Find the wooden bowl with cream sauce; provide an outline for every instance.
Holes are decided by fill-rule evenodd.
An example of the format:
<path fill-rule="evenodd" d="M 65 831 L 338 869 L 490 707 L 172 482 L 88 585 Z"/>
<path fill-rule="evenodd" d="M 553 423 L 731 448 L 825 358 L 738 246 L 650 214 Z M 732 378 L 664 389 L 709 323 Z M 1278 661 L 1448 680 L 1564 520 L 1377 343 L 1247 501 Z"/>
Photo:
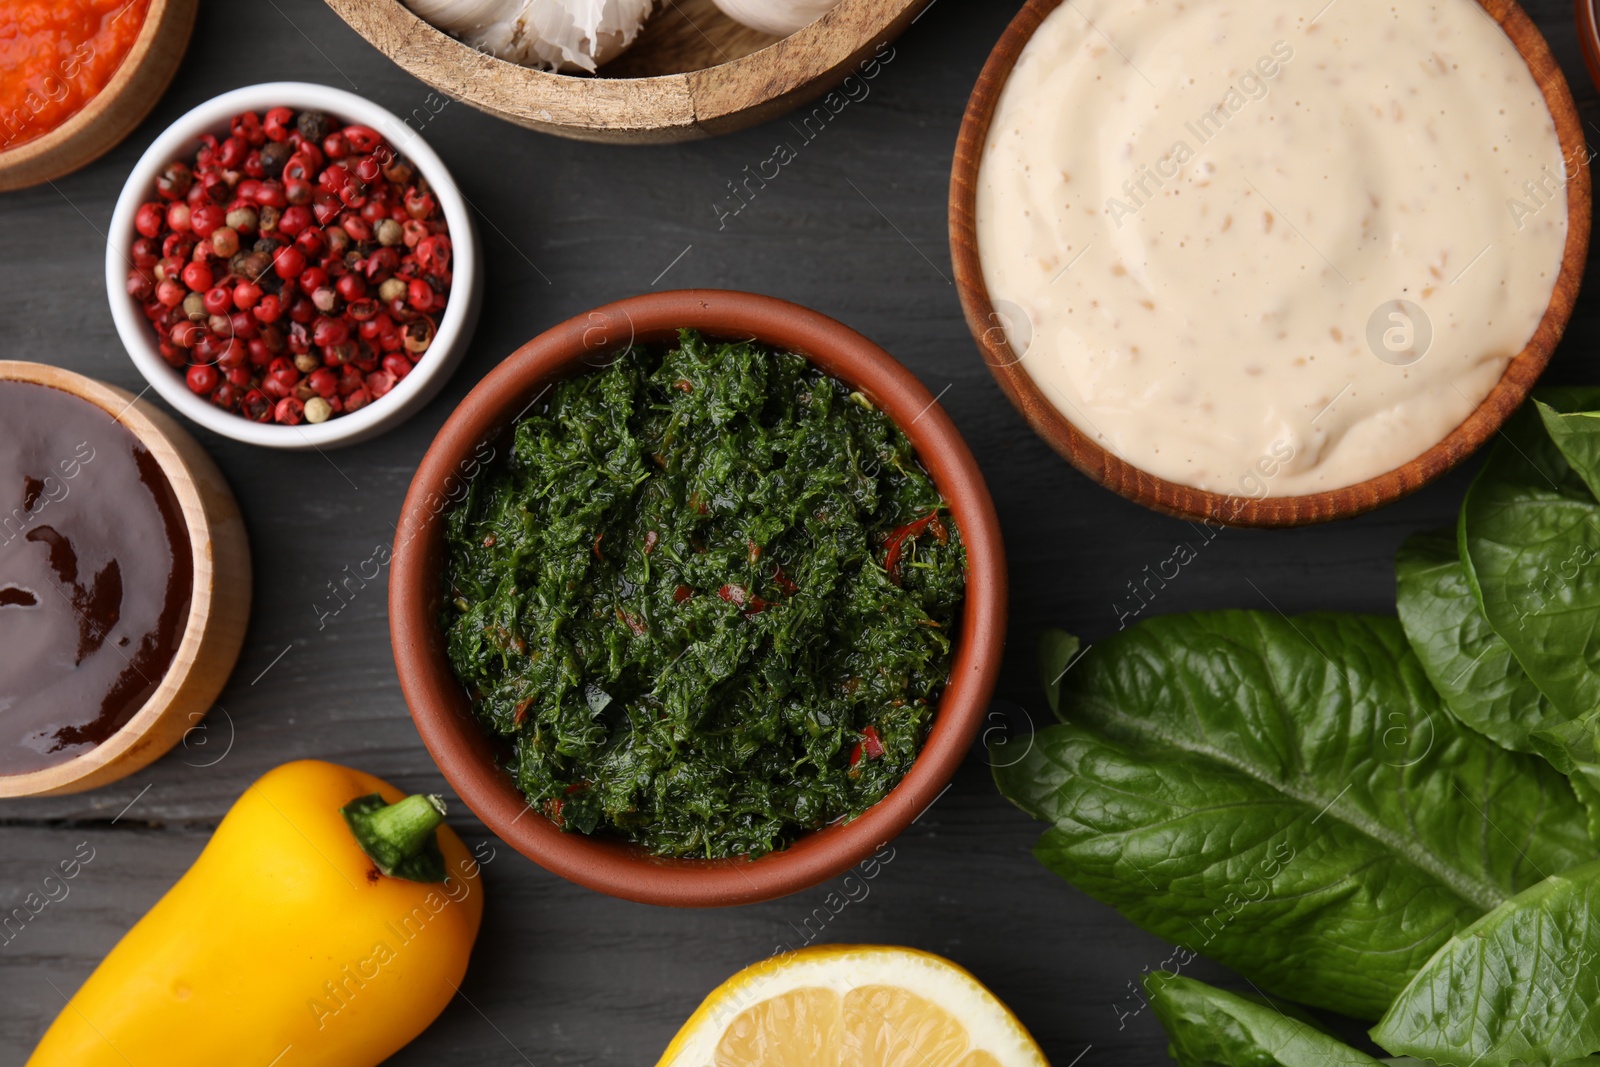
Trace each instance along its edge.
<path fill-rule="evenodd" d="M 950 198 L 951 240 L 957 283 L 969 326 L 989 367 L 1002 389 L 1028 422 L 1046 441 L 1079 470 L 1100 484 L 1137 503 L 1174 516 L 1225 526 L 1233 525 L 1267 527 L 1294 526 L 1350 517 L 1372 510 L 1417 490 L 1444 474 L 1484 444 L 1523 401 L 1546 365 L 1570 317 L 1579 288 L 1587 254 L 1591 220 L 1590 183 L 1587 154 L 1580 122 L 1565 80 L 1545 41 L 1533 23 L 1521 8 L 1508 0 L 1482 0 L 1482 11 L 1499 26 L 1531 73 L 1538 92 L 1526 94 L 1536 102 L 1538 95 L 1542 95 L 1559 142 L 1566 180 L 1555 187 L 1542 189 L 1543 197 L 1527 200 L 1535 212 L 1552 202 L 1564 199 L 1567 215 L 1564 242 L 1556 237 L 1549 246 L 1549 272 L 1556 275 L 1550 287 L 1548 303 L 1544 304 L 1541 290 L 1538 305 L 1530 305 L 1526 310 L 1530 332 L 1519 352 L 1513 343 L 1506 351 L 1510 356 L 1496 382 L 1491 376 L 1482 381 L 1488 392 L 1474 406 L 1467 393 L 1457 389 L 1464 418 L 1452 428 L 1448 425 L 1441 427 L 1437 437 L 1429 438 L 1432 443 L 1406 455 L 1369 455 L 1370 461 L 1386 464 L 1393 458 L 1393 466 L 1383 466 L 1345 484 L 1335 484 L 1313 490 L 1274 495 L 1273 484 L 1274 475 L 1288 468 L 1284 455 L 1293 456 L 1297 446 L 1289 444 L 1281 454 L 1274 455 L 1274 449 L 1258 447 L 1249 454 L 1262 456 L 1259 464 L 1241 464 L 1237 480 L 1231 477 L 1196 479 L 1203 487 L 1174 476 L 1157 476 L 1121 454 L 1108 443 L 1118 439 L 1114 432 L 1110 434 L 1089 429 L 1095 412 L 1086 413 L 1066 399 L 1058 384 L 1062 379 L 1050 380 L 1048 371 L 1037 372 L 1045 375 L 1045 385 L 1029 370 L 1028 359 L 1032 351 L 1027 344 L 1031 339 L 1037 349 L 1039 337 L 1032 335 L 1032 312 L 992 292 L 981 247 L 985 240 L 985 233 L 980 232 L 983 194 L 981 187 L 985 160 L 988 153 L 1001 151 L 996 144 L 1003 136 L 998 127 L 997 115 L 1004 111 L 1004 95 L 1025 50 L 1059 9 L 1064 18 L 1067 13 L 1060 0 L 1029 0 L 1007 30 L 992 54 L 980 77 L 969 104 L 956 151 Z M 1085 265 L 1096 262 L 1096 252 L 1091 246 L 1097 238 L 1104 241 L 1098 257 L 1105 257 L 1108 251 L 1127 252 L 1132 240 L 1142 240 L 1146 244 L 1132 251 L 1146 256 L 1134 270 L 1150 265 L 1150 243 L 1166 235 L 1165 230 L 1156 235 L 1153 227 L 1138 229 L 1143 220 L 1136 220 L 1137 238 L 1129 238 L 1117 223 L 1125 222 L 1122 218 L 1112 218 L 1107 212 L 1134 214 L 1150 203 L 1158 190 L 1169 196 L 1173 193 L 1159 174 L 1167 174 L 1169 178 L 1182 172 L 1179 164 L 1188 162 L 1189 156 L 1156 159 L 1157 166 L 1166 165 L 1158 174 L 1148 166 L 1138 167 L 1139 159 L 1096 160 L 1105 172 L 1104 188 L 1113 194 L 1103 200 L 1090 195 L 1082 203 L 1074 202 L 1074 196 L 1063 193 L 1061 201 L 1064 206 L 1071 201 L 1072 227 L 1062 227 L 1060 232 L 1067 233 L 1084 246 L 1075 253 L 1085 257 Z M 1383 20 L 1377 17 L 1349 22 L 1355 12 L 1353 3 L 1341 0 L 1341 5 L 1324 15 L 1284 15 L 1278 23 L 1261 27 L 1261 33 L 1238 35 L 1238 40 L 1228 36 L 1222 43 L 1209 42 L 1207 48 L 1232 47 L 1228 61 L 1238 60 L 1233 52 L 1252 58 L 1257 50 L 1262 54 L 1264 65 L 1253 68 L 1247 63 L 1228 72 L 1234 86 L 1245 85 L 1252 89 L 1263 86 L 1265 80 L 1282 69 L 1291 69 L 1288 63 L 1281 62 L 1285 51 L 1279 49 L 1277 58 L 1273 59 L 1270 47 L 1275 37 L 1287 37 L 1299 44 L 1301 39 L 1293 35 L 1322 29 L 1325 35 L 1336 32 L 1348 34 L 1339 41 L 1354 40 L 1356 34 L 1371 33 L 1374 42 L 1360 41 L 1361 49 L 1352 49 L 1353 53 L 1376 48 L 1384 31 Z M 1303 210 L 1277 213 L 1304 244 L 1303 259 L 1310 262 L 1314 271 L 1322 273 L 1321 289 L 1332 292 L 1346 285 L 1365 281 L 1365 276 L 1352 269 L 1354 280 L 1345 275 L 1335 263 L 1343 244 L 1333 248 L 1333 258 L 1322 255 L 1301 227 L 1313 229 L 1320 244 L 1329 244 L 1329 240 L 1306 219 L 1326 219 L 1331 213 L 1335 218 L 1342 205 L 1325 191 L 1297 189 L 1304 195 L 1300 204 L 1288 203 L 1289 208 L 1300 206 Z M 1080 17 L 1092 19 L 1084 31 L 1084 55 L 1095 49 L 1109 57 L 1108 62 L 1126 63 L 1131 69 L 1128 83 L 1135 93 L 1143 92 L 1142 85 L 1148 82 L 1156 92 L 1152 79 L 1135 80 L 1143 71 L 1133 65 L 1141 60 L 1152 65 L 1151 73 L 1158 79 L 1173 76 L 1164 62 L 1168 57 L 1156 54 L 1153 62 L 1138 50 L 1143 38 L 1127 39 L 1131 33 L 1119 40 L 1117 29 L 1092 20 L 1094 12 Z M 1177 367 L 1184 354 L 1183 346 L 1169 333 L 1170 342 L 1157 345 L 1162 351 L 1141 353 L 1137 347 L 1133 348 L 1131 357 L 1123 350 L 1114 350 L 1109 355 L 1098 349 L 1094 355 L 1101 361 L 1078 365 L 1077 378 L 1090 390 L 1099 389 L 1104 381 L 1098 376 L 1108 363 L 1129 358 L 1145 360 L 1153 375 L 1159 375 L 1163 365 Z M 1059 105 L 1064 118 L 1059 122 L 1072 124 L 1070 131 L 1057 127 L 1056 135 L 1064 142 L 1069 138 L 1082 138 L 1088 143 L 1101 145 L 1101 150 L 1124 131 L 1118 126 L 1107 130 L 1107 117 L 1090 103 L 1062 100 Z M 1372 366 L 1360 372 L 1390 375 L 1381 382 L 1393 382 L 1395 377 L 1410 378 L 1414 372 L 1398 366 L 1384 368 L 1383 363 L 1394 362 L 1384 358 L 1374 346 L 1371 353 L 1353 351 L 1362 339 L 1370 346 L 1374 335 L 1371 323 L 1379 320 L 1381 305 L 1375 309 L 1365 338 L 1353 339 L 1346 334 L 1342 337 L 1336 328 L 1332 331 L 1335 338 L 1344 341 L 1344 351 L 1338 355 L 1353 360 L 1350 366 L 1355 367 L 1363 360 L 1370 360 Z M 1284 108 L 1278 114 L 1288 116 L 1291 122 L 1299 120 L 1301 112 L 1287 109 L 1300 107 L 1300 101 L 1291 93 L 1281 100 L 1270 99 L 1263 103 L 1256 102 L 1267 95 L 1264 87 L 1261 94 L 1238 95 L 1237 108 L 1230 103 L 1222 104 L 1235 112 L 1256 109 L 1247 121 L 1257 121 L 1270 113 L 1267 109 L 1273 107 Z M 1135 405 L 1144 403 L 1155 389 L 1162 387 L 1123 368 L 1126 378 L 1116 381 L 1120 390 L 1101 394 L 1113 397 L 1112 406 L 1125 401 Z M 1194 427 L 1177 425 L 1176 420 L 1151 418 L 1152 431 L 1147 441 L 1141 443 L 1159 453 L 1163 444 L 1176 443 L 1181 447 L 1180 431 L 1196 435 Z M 1084 312 L 1106 317 L 1126 316 L 1129 320 L 1143 313 L 1137 300 L 1109 299 L 1103 306 L 1098 301 L 1082 300 Z M 1311 349 L 1294 350 L 1288 345 L 1262 345 L 1263 351 L 1249 353 L 1253 361 L 1262 363 L 1273 374 L 1272 360 L 1289 361 Z M 1273 189 L 1273 200 L 1287 199 L 1272 182 L 1283 175 L 1283 171 L 1274 172 L 1270 167 L 1258 173 L 1250 184 L 1254 193 L 1264 201 L 1268 199 L 1264 189 Z M 1466 276 L 1472 265 L 1469 252 L 1453 259 L 1440 282 L 1428 282 L 1425 276 L 1418 286 L 1437 285 L 1441 290 L 1452 281 L 1449 275 Z M 1502 202 L 1524 195 L 1522 184 L 1511 181 L 1508 192 L 1502 193 L 1498 186 L 1491 187 L 1479 205 L 1486 212 L 1489 195 L 1502 197 L 1493 202 L 1496 210 Z M 1196 132 L 1192 124 L 1183 128 L 1183 138 L 1195 135 L 1203 146 L 1211 138 L 1236 136 L 1238 131 L 1231 129 L 1215 130 L 1208 127 Z M 1075 258 L 1063 254 L 1061 264 L 1048 263 L 1056 280 L 1070 276 L 1077 266 Z M 1180 182 L 1171 184 L 1181 192 L 1191 192 L 1191 206 L 1202 208 L 1208 194 Z M 1435 422 L 1445 418 L 1454 419 L 1451 406 L 1458 402 L 1452 397 L 1444 393 L 1447 403 L 1436 407 L 1432 415 Z M 1261 316 L 1282 312 L 1293 313 L 1293 308 L 1271 307 L 1265 295 L 1253 306 Z M 1480 284 L 1508 276 L 1494 273 L 1494 256 L 1486 249 L 1487 278 L 1472 279 Z M 1323 455 L 1321 449 L 1337 447 L 1338 437 L 1320 440 L 1311 434 L 1314 455 Z M 1035 223 L 1029 239 L 1038 243 L 1054 232 L 1045 223 Z M 1024 84 L 1032 85 L 1040 79 L 1037 61 L 1045 57 L 1033 54 L 1029 60 L 1034 65 L 1024 79 Z M 1493 117 L 1484 118 L 1481 111 L 1471 116 L 1452 116 L 1443 121 L 1482 120 L 1486 131 L 1491 128 Z M 1231 434 L 1237 425 L 1249 419 L 1234 418 L 1229 426 L 1215 425 L 1211 428 L 1220 436 Z M 1502 118 L 1494 129 L 1510 126 L 1516 128 L 1528 121 L 1514 116 L 1510 119 Z M 1446 61 L 1439 67 L 1440 75 L 1466 76 Z M 1082 193 L 1071 182 L 1074 175 L 1061 173 L 1062 189 Z M 1332 240 L 1343 240 L 1350 227 L 1340 228 L 1330 225 L 1325 228 L 1333 232 Z M 1465 332 L 1470 339 L 1472 322 L 1460 323 L 1452 320 L 1449 328 Z M 1118 188 L 1110 174 L 1129 173 L 1130 181 Z M 1232 220 L 1232 215 L 1220 223 L 1211 218 L 1206 224 L 1216 223 L 1210 233 L 1225 229 Z M 1272 288 L 1278 279 L 1269 276 L 1261 280 L 1263 293 Z M 1260 210 L 1259 215 L 1252 213 L 1250 223 L 1255 226 L 1257 217 L 1265 217 L 1269 227 L 1271 211 Z M 1217 268 L 1219 274 L 1235 263 L 1220 258 Z M 1078 412 L 1079 420 L 1070 419 L 1063 411 L 1070 407 Z M 1363 431 L 1372 439 L 1382 440 L 1381 434 L 1375 434 L 1369 425 Z M 1405 189 L 1385 190 L 1398 198 L 1409 194 Z M 1492 370 L 1484 372 L 1481 359 L 1472 366 L 1481 374 L 1493 374 Z M 1314 400 L 1299 405 L 1309 417 Z M 1063 283 L 1061 291 L 1067 291 L 1077 284 L 1077 279 Z M 1510 164 L 1501 156 L 1495 163 L 1507 162 L 1505 178 L 1511 178 Z M 1451 13 L 1471 28 L 1474 24 L 1463 15 Z M 1254 414 L 1249 409 L 1235 405 L 1234 413 Z M 1108 274 L 1116 274 L 1122 260 L 1115 260 Z M 1280 224 L 1279 240 L 1292 240 Z M 1400 147 L 1425 151 L 1412 141 Z M 1442 155 L 1438 160 L 1441 167 L 1454 165 Z M 1455 383 L 1447 374 L 1442 385 L 1453 388 Z M 1268 144 L 1263 150 L 1270 160 L 1274 145 Z M 1359 66 L 1363 57 L 1356 53 L 1350 61 Z M 1281 402 L 1283 398 L 1268 396 L 1263 402 Z M 1379 234 L 1380 241 L 1392 240 L 1389 232 Z M 1081 320 L 1073 320 L 1073 339 L 1077 339 L 1076 329 Z M 1054 344 L 1059 334 L 1052 331 L 1048 343 Z M 1219 85 L 1218 100 L 1231 101 L 1233 97 L 1223 97 Z M 1231 398 L 1222 395 L 1219 406 L 1231 402 Z M 1327 409 L 1342 401 L 1334 395 Z M 1035 357 L 1035 366 L 1046 366 L 1041 357 Z M 1460 3 L 1477 5 L 1477 0 L 1455 0 Z M 1206 383 L 1202 382 L 1196 392 L 1203 396 Z M 1374 149 L 1387 146 L 1380 141 L 1373 141 Z M 1449 227 L 1445 220 L 1441 220 L 1440 229 L 1448 231 Z M 1152 287 L 1151 301 L 1161 299 Z M 1294 482 L 1293 478 L 1280 479 L 1280 485 Z M 1308 56 L 1302 66 L 1318 61 Z M 1225 8 L 1224 0 L 1216 0 L 1216 7 Z M 1328 76 L 1338 82 L 1335 76 L 1345 72 L 1335 71 Z M 1346 27 L 1339 32 L 1329 27 L 1340 25 Z M 1419 361 L 1427 356 L 1427 349 L 1422 349 Z M 1285 146 L 1282 153 L 1287 156 L 1293 151 Z M 1107 289 L 1114 291 L 1113 282 L 1106 282 Z M 1162 248 L 1157 254 L 1168 255 L 1168 249 Z M 1058 150 L 1059 144 L 1051 143 L 1051 151 Z M 1284 166 L 1293 168 L 1295 161 L 1290 160 Z M 1081 237 L 1075 229 L 1080 224 L 1083 230 Z M 1119 417 L 1122 412 L 1112 411 L 1112 418 Z M 1201 426 L 1198 436 L 1203 438 L 1205 427 Z M 1433 368 L 1424 367 L 1430 373 L 1440 373 Z M 1409 46 L 1410 40 L 1405 38 L 1400 44 Z M 1238 147 L 1236 142 L 1226 147 L 1230 150 Z M 1091 182 L 1102 175 L 1090 174 Z M 1396 234 L 1393 240 L 1402 241 L 1402 235 Z M 1068 208 L 1063 206 L 1059 208 L 1064 216 Z M 1426 121 L 1433 121 L 1433 116 L 1428 112 Z M 1302 443 L 1299 447 L 1303 452 L 1308 445 Z M 1320 19 L 1325 20 L 1321 26 L 1314 25 Z M 1451 182 L 1459 182 L 1452 172 Z M 1404 436 L 1396 430 L 1396 440 Z M 1090 219 L 1090 214 L 1098 215 L 1099 219 Z M 1360 318 L 1366 319 L 1364 306 Z M 1336 15 L 1345 21 L 1341 23 L 1335 20 Z M 1138 451 L 1124 447 L 1123 452 Z M 1212 269 L 1208 261 L 1203 269 Z M 1389 335 L 1383 334 L 1385 346 Z M 1235 117 L 1234 122 L 1247 125 Z M 1311 47 L 1322 47 L 1321 41 Z M 1171 456 L 1160 458 L 1165 463 Z M 1479 81 L 1489 78 L 1485 73 Z M 1378 206 L 1374 200 L 1373 214 Z M 1413 425 L 1411 433 L 1419 432 Z M 1285 264 L 1280 271 L 1290 269 Z M 1125 447 L 1129 439 L 1122 438 Z M 1400 64 L 1393 64 L 1397 72 Z M 1149 463 L 1150 467 L 1163 463 Z M 1202 117 L 1202 126 L 1208 126 Z M 1025 180 L 1034 181 L 1031 175 Z M 1537 313 L 1543 307 L 1542 316 Z"/>

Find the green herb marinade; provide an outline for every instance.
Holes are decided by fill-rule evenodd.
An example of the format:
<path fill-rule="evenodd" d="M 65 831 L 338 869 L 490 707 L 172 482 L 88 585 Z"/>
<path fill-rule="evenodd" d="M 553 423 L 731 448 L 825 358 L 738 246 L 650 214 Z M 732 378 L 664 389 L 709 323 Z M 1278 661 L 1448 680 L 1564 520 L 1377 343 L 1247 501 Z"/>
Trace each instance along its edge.
<path fill-rule="evenodd" d="M 608 367 L 558 384 L 516 427 L 508 457 L 481 475 L 448 520 L 446 628 L 450 661 L 486 725 L 515 746 L 510 766 L 529 801 L 565 828 L 590 833 L 607 827 L 661 855 L 716 857 L 763 854 L 789 844 L 800 832 L 863 813 L 908 772 L 929 727 L 950 668 L 953 635 L 965 582 L 965 554 L 959 533 L 904 434 L 869 402 L 799 357 L 748 343 L 720 343 L 684 330 L 676 346 L 629 350 Z"/>

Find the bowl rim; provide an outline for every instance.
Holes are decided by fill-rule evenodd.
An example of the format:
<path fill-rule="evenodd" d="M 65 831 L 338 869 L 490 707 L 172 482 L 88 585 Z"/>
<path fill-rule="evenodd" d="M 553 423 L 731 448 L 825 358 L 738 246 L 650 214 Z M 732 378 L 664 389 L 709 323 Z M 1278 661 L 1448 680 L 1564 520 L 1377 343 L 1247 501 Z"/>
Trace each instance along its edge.
<path fill-rule="evenodd" d="M 443 161 L 423 138 L 389 110 L 352 92 L 315 82 L 281 81 L 247 85 L 210 98 L 186 112 L 158 135 L 134 166 L 117 199 L 108 230 L 106 261 L 107 294 L 119 338 L 142 375 L 171 406 L 193 421 L 225 437 L 265 447 L 294 450 L 339 446 L 365 440 L 406 420 L 441 387 L 454 370 L 475 325 L 483 277 L 478 240 L 469 205 Z M 181 376 L 161 358 L 153 334 L 138 305 L 125 291 L 138 206 L 152 199 L 156 173 L 171 160 L 194 154 L 203 133 L 224 130 L 232 114 L 274 106 L 314 108 L 375 128 L 398 151 L 415 164 L 440 200 L 452 240 L 453 287 L 429 351 L 439 358 L 425 358 L 387 394 L 361 410 L 317 425 L 260 424 L 217 408 L 188 389 Z"/>
<path fill-rule="evenodd" d="M 483 379 L 452 413 L 423 457 L 405 499 L 394 544 L 390 590 L 391 635 L 402 691 L 427 749 L 459 796 L 490 830 L 537 864 L 582 886 L 636 902 L 688 907 L 727 906 L 777 898 L 832 878 L 866 859 L 914 821 L 944 790 L 973 743 L 987 710 L 1003 653 L 1008 592 L 1003 542 L 986 482 L 958 430 L 932 394 L 898 361 L 858 332 L 818 312 L 773 297 L 719 290 L 683 290 L 630 297 L 573 317 L 521 346 Z M 483 450 L 554 381 L 597 365 L 597 359 L 630 345 L 668 339 L 680 328 L 700 328 L 712 336 L 754 338 L 797 353 L 862 391 L 904 429 L 960 525 L 968 552 L 967 592 L 951 675 L 929 735 L 909 773 L 886 797 L 856 820 L 804 835 L 793 847 L 755 859 L 696 860 L 656 857 L 617 839 L 566 833 L 531 808 L 508 774 L 493 763 L 489 735 L 476 720 L 444 654 L 436 617 L 444 511 L 491 456 Z"/>
<path fill-rule="evenodd" d="M 949 197 L 950 234 L 956 282 L 967 324 L 993 377 L 1033 430 L 1076 469 L 1102 486 L 1138 504 L 1177 518 L 1224 526 L 1290 527 L 1354 517 L 1405 497 L 1446 474 L 1487 442 L 1526 398 L 1551 358 L 1573 311 L 1586 264 L 1591 225 L 1590 172 L 1581 121 L 1564 76 L 1540 31 L 1515 0 L 1474 0 L 1502 27 L 1540 86 L 1557 130 L 1564 159 L 1579 163 L 1567 182 L 1568 226 L 1561 264 L 1545 313 L 1524 349 L 1510 360 L 1500 380 L 1467 418 L 1439 442 L 1399 467 L 1347 487 L 1296 496 L 1255 498 L 1207 491 L 1154 476 L 1105 449 L 1063 415 L 1025 371 L 1010 346 L 986 284 L 978 251 L 976 201 L 983 151 L 1000 97 L 1020 54 L 1040 25 L 1065 0 L 1027 0 L 990 54 L 970 98 L 958 139 Z"/>
<path fill-rule="evenodd" d="M 20 185 L 0 184 L 0 188 L 23 188 L 70 172 L 88 164 L 121 142 L 155 106 L 176 73 L 192 33 L 199 5 L 198 0 L 150 0 L 139 34 L 104 87 L 59 126 L 31 140 L 0 150 L 0 174 L 15 169 L 26 170 L 31 176 Z M 101 123 L 110 121 L 128 90 L 151 71 L 154 75 L 147 100 L 115 115 L 111 136 L 87 152 L 72 150 L 81 141 L 86 143 L 99 136 Z M 41 162 L 59 152 L 64 159 L 64 169 L 40 167 Z M 160 46 L 164 36 L 172 36 L 174 46 L 164 49 Z"/>
<path fill-rule="evenodd" d="M 1597 12 L 1596 0 L 1575 0 L 1574 4 L 1577 23 L 1580 48 L 1591 79 L 1600 89 L 1600 12 Z"/>
<path fill-rule="evenodd" d="M 796 33 L 777 39 L 755 51 L 713 66 L 670 74 L 622 78 L 580 76 L 525 67 L 474 48 L 428 23 L 400 0 L 327 0 L 330 6 L 357 33 L 403 69 L 447 95 L 512 124 L 572 139 L 628 143 L 667 143 L 728 133 L 778 116 L 826 93 L 843 81 L 850 71 L 917 21 L 937 0 L 846 0 Z M 753 102 L 739 91 L 746 86 L 760 86 L 765 96 Z"/>
<path fill-rule="evenodd" d="M 98 408 L 131 433 L 157 462 L 181 509 L 191 556 L 192 592 L 180 644 L 158 687 L 127 723 L 95 747 L 61 762 L 22 774 L 0 775 L 0 797 L 31 796 L 73 791 L 98 785 L 132 772 L 162 754 L 164 747 L 144 757 L 134 755 L 179 701 L 192 680 L 202 686 L 209 666 L 202 647 L 210 641 L 212 621 L 226 617 L 238 620 L 238 634 L 225 637 L 233 646 L 227 657 L 236 658 L 251 597 L 248 549 L 244 553 L 244 573 L 222 573 L 221 565 L 236 554 L 219 543 L 219 529 L 207 504 L 201 481 L 211 475 L 224 492 L 227 486 L 215 472 L 190 470 L 190 457 L 180 436 L 183 430 L 127 391 L 78 373 L 38 362 L 0 360 L 0 381 L 17 381 L 60 390 Z M 133 761 L 124 773 L 106 774 L 106 769 L 127 759 Z M 224 599 L 240 599 L 240 607 L 224 609 Z M 199 724 L 199 716 L 192 714 L 183 733 Z M 242 523 L 233 534 L 244 537 Z"/>

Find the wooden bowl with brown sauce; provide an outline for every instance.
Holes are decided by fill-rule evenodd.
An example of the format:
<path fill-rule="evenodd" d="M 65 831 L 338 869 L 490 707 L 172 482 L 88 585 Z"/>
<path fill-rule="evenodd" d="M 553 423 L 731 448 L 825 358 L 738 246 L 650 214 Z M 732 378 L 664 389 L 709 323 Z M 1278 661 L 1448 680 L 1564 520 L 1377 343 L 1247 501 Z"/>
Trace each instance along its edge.
<path fill-rule="evenodd" d="M 125 391 L 68 371 L 36 363 L 0 361 L 0 423 L 7 426 L 7 439 L 0 447 L 0 709 L 0 798 L 74 793 L 116 781 L 155 761 L 199 725 L 227 681 L 241 649 L 251 602 L 251 565 L 244 523 L 228 485 L 203 449 L 170 417 Z"/>

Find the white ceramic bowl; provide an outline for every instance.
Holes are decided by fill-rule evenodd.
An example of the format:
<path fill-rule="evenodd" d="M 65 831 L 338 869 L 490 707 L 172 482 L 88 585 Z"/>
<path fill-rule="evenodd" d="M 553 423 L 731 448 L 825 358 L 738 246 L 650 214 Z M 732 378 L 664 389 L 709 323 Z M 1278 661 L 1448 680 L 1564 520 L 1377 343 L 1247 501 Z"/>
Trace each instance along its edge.
<path fill-rule="evenodd" d="M 470 209 L 440 157 L 393 113 L 353 93 L 313 83 L 273 82 L 238 88 L 201 104 L 177 120 L 153 142 L 135 166 L 118 199 L 110 225 L 106 262 L 108 296 L 118 334 L 138 369 L 163 398 L 179 412 L 216 433 L 253 444 L 288 450 L 331 449 L 376 437 L 412 416 L 438 392 L 462 359 L 478 317 L 482 296 L 481 249 Z M 285 425 L 255 422 L 217 407 L 188 389 L 181 374 L 166 363 L 159 353 L 156 336 L 138 303 L 125 292 L 138 206 L 156 198 L 155 181 L 158 172 L 173 159 L 192 160 L 205 133 L 226 134 L 231 117 L 250 109 L 262 113 L 275 106 L 324 111 L 344 122 L 364 124 L 377 130 L 427 178 L 445 214 L 453 249 L 453 286 L 433 343 L 414 369 L 387 394 L 360 410 L 317 424 Z"/>

